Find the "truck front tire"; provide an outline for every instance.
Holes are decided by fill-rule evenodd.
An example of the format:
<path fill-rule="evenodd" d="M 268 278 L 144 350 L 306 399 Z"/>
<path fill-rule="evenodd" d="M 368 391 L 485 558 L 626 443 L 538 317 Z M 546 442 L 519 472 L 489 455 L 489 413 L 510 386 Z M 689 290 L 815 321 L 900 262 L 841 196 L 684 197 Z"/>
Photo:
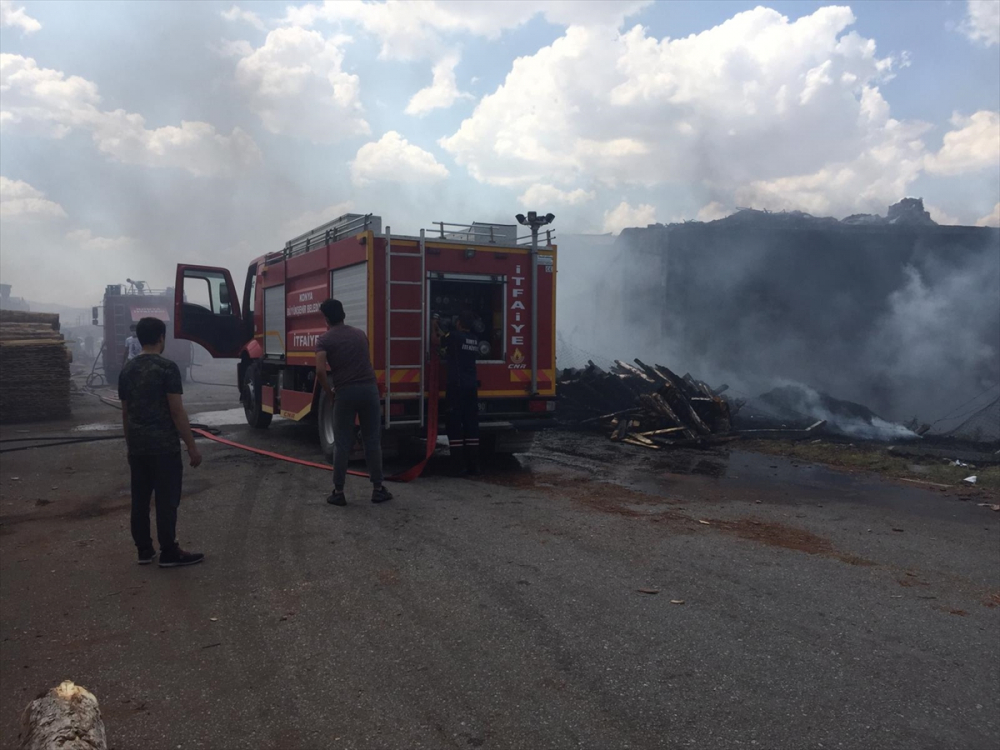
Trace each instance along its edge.
<path fill-rule="evenodd" d="M 260 373 L 260 365 L 252 364 L 245 369 L 243 381 L 243 404 L 247 422 L 252 428 L 263 429 L 269 426 L 274 415 L 263 411 L 261 402 L 262 388 Z"/>

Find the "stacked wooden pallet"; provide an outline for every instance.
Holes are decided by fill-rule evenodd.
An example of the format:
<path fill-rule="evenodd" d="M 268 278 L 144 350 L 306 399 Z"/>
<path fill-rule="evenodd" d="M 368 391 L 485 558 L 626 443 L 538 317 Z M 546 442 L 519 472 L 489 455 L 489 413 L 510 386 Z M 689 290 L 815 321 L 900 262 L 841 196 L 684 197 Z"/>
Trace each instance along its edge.
<path fill-rule="evenodd" d="M 55 314 L 2 310 L 0 314 L 0 423 L 14 423 L 68 418 L 70 414 L 70 357 L 60 330 L 59 316 Z"/>
<path fill-rule="evenodd" d="M 654 449 L 666 446 L 693 445 L 709 445 L 731 440 L 731 404 L 720 396 L 725 386 L 713 391 L 709 386 L 689 375 L 680 377 L 662 365 L 649 365 L 634 359 L 637 367 L 617 360 L 609 373 L 590 362 L 585 369 L 564 372 L 559 381 L 561 419 L 573 422 L 578 426 L 611 429 L 610 439 Z"/>

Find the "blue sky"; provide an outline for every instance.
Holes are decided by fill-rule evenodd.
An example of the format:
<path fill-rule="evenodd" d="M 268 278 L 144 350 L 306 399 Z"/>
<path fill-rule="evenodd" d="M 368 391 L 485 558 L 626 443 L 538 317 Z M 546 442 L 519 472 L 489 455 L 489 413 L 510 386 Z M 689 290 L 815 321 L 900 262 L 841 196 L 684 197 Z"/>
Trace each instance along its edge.
<path fill-rule="evenodd" d="M 41 2 L 1 0 L 0 49 L 4 55 L 0 131 L 2 198 L 0 277 L 29 299 L 59 295 L 86 305 L 110 282 L 141 275 L 165 284 L 176 261 L 198 260 L 236 266 L 346 209 L 379 213 L 394 230 L 412 232 L 435 221 L 508 220 L 525 207 L 554 212 L 562 232 L 616 232 L 625 226 L 723 216 L 742 205 L 827 215 L 878 212 L 905 195 L 919 195 L 941 223 L 996 223 L 1000 186 L 1000 2 L 770 2 L 604 2 L 423 3 Z"/>

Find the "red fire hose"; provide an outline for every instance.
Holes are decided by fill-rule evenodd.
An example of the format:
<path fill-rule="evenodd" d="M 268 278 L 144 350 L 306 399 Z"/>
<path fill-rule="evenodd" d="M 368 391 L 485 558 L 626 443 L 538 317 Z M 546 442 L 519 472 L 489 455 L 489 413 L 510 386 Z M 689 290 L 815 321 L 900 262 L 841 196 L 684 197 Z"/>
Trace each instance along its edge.
<path fill-rule="evenodd" d="M 436 447 L 438 423 L 439 381 L 439 369 L 436 361 L 429 361 L 428 386 L 429 396 L 427 422 L 427 446 L 424 458 L 416 465 L 405 471 L 387 478 L 387 481 L 408 482 L 415 480 L 421 475 Z M 332 467 L 326 464 L 304 460 L 234 442 L 212 434 L 203 429 L 193 428 L 192 432 L 215 442 L 291 463 L 332 472 Z M 349 469 L 348 474 L 367 478 L 370 474 Z"/>

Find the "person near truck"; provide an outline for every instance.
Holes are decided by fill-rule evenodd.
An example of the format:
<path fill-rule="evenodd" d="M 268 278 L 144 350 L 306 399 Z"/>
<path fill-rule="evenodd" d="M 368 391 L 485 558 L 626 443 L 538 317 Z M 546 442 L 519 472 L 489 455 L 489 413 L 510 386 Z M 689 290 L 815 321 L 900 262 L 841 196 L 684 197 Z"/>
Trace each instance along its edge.
<path fill-rule="evenodd" d="M 133 323 L 130 327 L 130 334 L 125 343 L 125 350 L 123 356 L 123 366 L 137 356 L 142 353 L 143 347 L 137 336 L 137 325 Z"/>
<path fill-rule="evenodd" d="M 355 438 L 355 419 L 360 423 L 367 466 L 373 487 L 371 502 L 378 503 L 390 500 L 393 495 L 383 486 L 383 475 L 381 441 L 381 409 L 377 378 L 369 356 L 369 340 L 362 330 L 345 324 L 345 313 L 342 303 L 335 299 L 328 299 L 319 306 L 327 322 L 327 331 L 318 337 L 316 349 L 316 377 L 320 386 L 333 401 L 334 441 L 333 477 L 334 489 L 327 501 L 332 505 L 343 506 L 347 504 L 344 490 L 348 462 Z"/>
<path fill-rule="evenodd" d="M 118 387 L 131 476 L 131 531 L 141 565 L 152 563 L 157 554 L 150 535 L 150 499 L 155 496 L 156 526 L 159 548 L 159 566 L 163 568 L 186 566 L 202 562 L 205 555 L 182 550 L 176 540 L 177 511 L 181 497 L 183 465 L 179 441 L 186 445 L 191 468 L 199 466 L 202 458 L 192 434 L 187 414 L 183 406 L 181 378 L 178 366 L 162 356 L 165 345 L 166 326 L 162 320 L 146 316 L 136 325 L 136 337 L 142 348 L 139 355 L 127 362 L 120 374 Z"/>
<path fill-rule="evenodd" d="M 456 329 L 442 334 L 437 317 L 433 322 L 432 339 L 436 347 L 444 345 L 447 371 L 446 401 L 448 410 L 447 427 L 449 447 L 455 472 L 463 475 L 479 473 L 480 436 L 479 432 L 477 359 L 479 354 L 479 340 L 471 331 L 476 317 L 470 310 L 463 310 L 458 317 Z"/>

